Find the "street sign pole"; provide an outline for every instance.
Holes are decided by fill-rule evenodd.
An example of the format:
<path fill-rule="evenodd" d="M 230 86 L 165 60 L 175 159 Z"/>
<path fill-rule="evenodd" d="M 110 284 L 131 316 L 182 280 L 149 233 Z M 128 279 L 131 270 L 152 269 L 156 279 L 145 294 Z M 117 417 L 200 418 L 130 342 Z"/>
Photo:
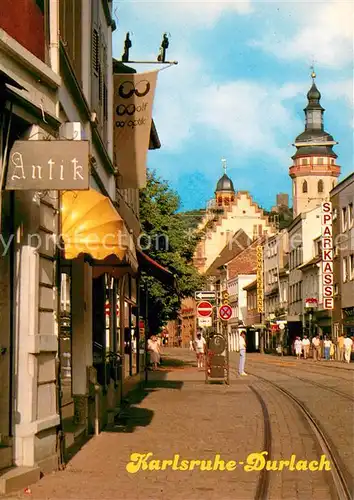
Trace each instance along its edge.
<path fill-rule="evenodd" d="M 223 336 L 225 340 L 226 350 L 225 357 L 226 355 L 226 384 L 228 385 L 230 384 L 229 367 L 229 349 L 228 332 L 227 323 L 226 321 L 222 321 L 222 324 Z"/>

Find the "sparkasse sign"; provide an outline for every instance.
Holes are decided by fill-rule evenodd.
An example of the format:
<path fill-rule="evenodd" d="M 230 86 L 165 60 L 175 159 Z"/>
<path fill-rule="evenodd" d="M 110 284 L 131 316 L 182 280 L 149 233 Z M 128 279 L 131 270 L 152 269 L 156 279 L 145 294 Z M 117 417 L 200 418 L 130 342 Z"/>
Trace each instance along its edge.
<path fill-rule="evenodd" d="M 334 309 L 333 284 L 334 283 L 333 276 L 333 254 L 332 231 L 332 203 L 328 201 L 322 203 L 321 208 L 322 243 L 322 277 L 323 281 L 322 285 L 323 301 L 323 308 L 329 310 Z"/>
<path fill-rule="evenodd" d="M 9 159 L 5 190 L 85 190 L 89 189 L 89 141 L 65 140 L 27 140 L 23 141 L 15 141 L 9 155 Z"/>

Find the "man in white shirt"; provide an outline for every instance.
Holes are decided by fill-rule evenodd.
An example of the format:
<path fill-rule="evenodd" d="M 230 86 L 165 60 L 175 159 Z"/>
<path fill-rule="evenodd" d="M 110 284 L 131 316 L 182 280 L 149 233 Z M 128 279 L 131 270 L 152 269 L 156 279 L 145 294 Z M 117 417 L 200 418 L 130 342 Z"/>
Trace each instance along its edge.
<path fill-rule="evenodd" d="M 302 340 L 302 344 L 304 356 L 304 359 L 307 359 L 309 356 L 310 345 L 310 341 L 306 335 L 305 335 L 303 339 Z"/>
<path fill-rule="evenodd" d="M 348 363 L 350 363 L 351 354 L 353 343 L 352 339 L 346 335 L 344 337 L 344 353 L 345 361 Z"/>
<path fill-rule="evenodd" d="M 204 358 L 206 345 L 206 341 L 205 340 L 202 336 L 200 332 L 198 332 L 194 344 L 197 360 L 198 368 L 203 368 L 204 364 Z"/>
<path fill-rule="evenodd" d="M 246 334 L 243 330 L 240 334 L 239 341 L 240 356 L 239 361 L 239 375 L 241 376 L 245 376 L 247 375 L 245 371 L 244 370 L 245 366 L 246 354 Z"/>
<path fill-rule="evenodd" d="M 312 339 L 313 353 L 313 359 L 316 360 L 320 361 L 321 357 L 321 352 L 320 339 L 318 335 Z"/>

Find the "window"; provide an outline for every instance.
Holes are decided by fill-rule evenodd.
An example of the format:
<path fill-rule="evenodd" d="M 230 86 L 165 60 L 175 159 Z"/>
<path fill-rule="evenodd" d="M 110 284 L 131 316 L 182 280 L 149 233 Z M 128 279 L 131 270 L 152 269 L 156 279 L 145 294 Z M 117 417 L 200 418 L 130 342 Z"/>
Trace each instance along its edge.
<path fill-rule="evenodd" d="M 317 240 L 316 243 L 316 255 L 314 256 L 320 256 L 322 253 L 322 242 L 321 240 Z"/>
<path fill-rule="evenodd" d="M 62 44 L 74 71 L 76 77 L 81 85 L 82 80 L 82 28 L 81 24 L 82 14 L 82 2 L 71 0 L 63 0 L 59 2 L 59 12 L 60 34 Z"/>
<path fill-rule="evenodd" d="M 302 165 L 308 165 L 308 159 L 302 159 L 301 162 Z"/>
<path fill-rule="evenodd" d="M 324 185 L 323 180 L 319 180 L 318 183 L 318 193 L 323 193 L 324 189 Z"/>
<path fill-rule="evenodd" d="M 306 180 L 305 180 L 302 185 L 302 191 L 303 193 L 307 193 L 308 191 L 308 185 Z"/>
<path fill-rule="evenodd" d="M 347 207 L 343 207 L 342 210 L 342 232 L 345 232 L 347 229 Z"/>
<path fill-rule="evenodd" d="M 337 208 L 334 208 L 333 211 L 333 221 L 337 219 L 338 213 L 338 212 Z"/>
<path fill-rule="evenodd" d="M 354 280 L 354 254 L 351 254 L 349 257 L 349 278 L 350 280 Z"/>
<path fill-rule="evenodd" d="M 348 208 L 348 227 L 350 230 L 353 226 L 354 220 L 353 206 L 353 203 L 349 203 Z"/>
<path fill-rule="evenodd" d="M 320 165 L 323 165 L 324 163 L 324 158 L 318 158 L 317 162 L 319 166 Z"/>
<path fill-rule="evenodd" d="M 348 279 L 348 266 L 347 257 L 344 257 L 342 261 L 343 271 L 343 282 L 346 282 Z"/>

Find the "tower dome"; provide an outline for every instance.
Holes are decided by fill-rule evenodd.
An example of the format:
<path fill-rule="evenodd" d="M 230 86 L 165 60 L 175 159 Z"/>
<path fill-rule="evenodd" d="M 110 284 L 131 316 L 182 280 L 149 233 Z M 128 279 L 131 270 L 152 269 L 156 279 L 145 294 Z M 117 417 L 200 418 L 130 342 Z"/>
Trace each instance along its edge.
<path fill-rule="evenodd" d="M 216 192 L 226 192 L 224 191 L 231 192 L 235 192 L 232 180 L 228 177 L 226 173 L 217 181 Z"/>

